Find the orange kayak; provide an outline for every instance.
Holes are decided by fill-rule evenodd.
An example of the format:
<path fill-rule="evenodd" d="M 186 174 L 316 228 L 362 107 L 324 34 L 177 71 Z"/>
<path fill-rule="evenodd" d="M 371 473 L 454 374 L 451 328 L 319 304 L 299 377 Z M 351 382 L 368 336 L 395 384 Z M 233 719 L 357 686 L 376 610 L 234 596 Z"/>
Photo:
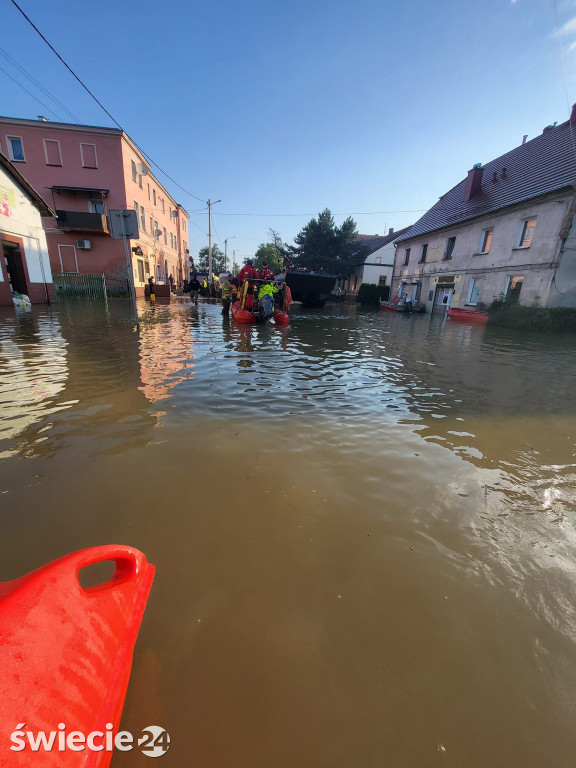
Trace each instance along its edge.
<path fill-rule="evenodd" d="M 109 545 L 82 550 L 59 559 L 11 582 L 0 583 L 0 765 L 4 768 L 52 768 L 107 768 L 112 757 L 113 739 L 118 730 L 132 663 L 133 650 L 154 576 L 155 569 L 138 550 L 127 546 Z M 99 585 L 85 588 L 80 584 L 79 571 L 85 567 L 103 561 L 115 561 L 115 570 L 111 579 Z M 81 735 L 71 740 L 74 731 Z"/>

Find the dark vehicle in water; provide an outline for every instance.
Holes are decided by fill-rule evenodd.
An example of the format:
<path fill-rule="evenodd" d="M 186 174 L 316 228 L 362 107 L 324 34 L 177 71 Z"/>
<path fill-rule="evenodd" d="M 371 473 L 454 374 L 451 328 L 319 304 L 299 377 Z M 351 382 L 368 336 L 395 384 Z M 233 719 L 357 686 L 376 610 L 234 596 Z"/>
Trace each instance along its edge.
<path fill-rule="evenodd" d="M 286 271 L 285 278 L 286 285 L 290 288 L 293 301 L 301 302 L 304 306 L 311 307 L 322 307 L 326 304 L 327 297 L 331 294 L 338 276 L 334 274 L 330 274 L 321 272 L 310 272 L 290 269 Z"/>

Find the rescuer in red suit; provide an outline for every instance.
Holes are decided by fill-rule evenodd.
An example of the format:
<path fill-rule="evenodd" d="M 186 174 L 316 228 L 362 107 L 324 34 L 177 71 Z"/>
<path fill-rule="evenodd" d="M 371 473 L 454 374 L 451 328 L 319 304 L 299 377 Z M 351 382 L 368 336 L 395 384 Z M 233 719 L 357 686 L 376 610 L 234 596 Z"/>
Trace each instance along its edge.
<path fill-rule="evenodd" d="M 244 267 L 240 271 L 238 277 L 238 282 L 240 286 L 245 280 L 250 279 L 258 279 L 258 272 L 253 265 L 253 260 L 249 259 Z"/>
<path fill-rule="evenodd" d="M 268 268 L 267 261 L 262 261 L 262 268 L 259 273 L 258 277 L 262 280 L 273 280 L 274 276 L 273 272 Z"/>

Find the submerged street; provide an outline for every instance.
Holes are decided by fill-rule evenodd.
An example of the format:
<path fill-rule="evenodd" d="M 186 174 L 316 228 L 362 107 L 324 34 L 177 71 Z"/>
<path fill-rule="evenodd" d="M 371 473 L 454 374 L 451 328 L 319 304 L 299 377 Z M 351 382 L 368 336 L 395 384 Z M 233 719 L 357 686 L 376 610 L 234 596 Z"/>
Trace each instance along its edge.
<path fill-rule="evenodd" d="M 540 336 L 456 323 L 437 316 L 397 314 L 339 304 L 313 310 L 294 307 L 287 327 L 240 326 L 223 317 L 217 304 L 140 306 L 141 330 L 135 331 L 127 301 L 107 305 L 70 302 L 26 311 L 0 310 L 0 492 L 1 496 L 0 581 L 11 580 L 70 551 L 106 543 L 129 544 L 143 551 L 158 570 L 137 642 L 123 725 L 136 733 L 149 722 L 166 727 L 172 739 L 165 765 L 219 768 L 428 768 L 433 767 L 560 768 L 574 763 L 576 702 L 576 457 L 576 353 L 573 336 Z M 114 754 L 114 768 L 141 764 L 136 752 Z"/>

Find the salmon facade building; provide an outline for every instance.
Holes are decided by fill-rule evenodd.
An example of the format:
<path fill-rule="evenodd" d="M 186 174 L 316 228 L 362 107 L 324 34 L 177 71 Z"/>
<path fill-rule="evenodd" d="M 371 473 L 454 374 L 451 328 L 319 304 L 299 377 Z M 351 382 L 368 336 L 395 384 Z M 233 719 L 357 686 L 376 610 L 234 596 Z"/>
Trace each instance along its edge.
<path fill-rule="evenodd" d="M 137 295 L 143 295 L 149 277 L 160 283 L 167 283 L 171 276 L 176 283 L 183 279 L 188 251 L 188 215 L 150 171 L 150 166 L 143 154 L 126 133 L 121 129 L 50 122 L 43 118 L 34 120 L 0 117 L 0 150 L 47 202 L 56 215 L 43 220 L 53 274 L 64 272 L 104 274 L 108 283 L 127 278 L 127 260 L 123 241 L 111 238 L 107 212 L 116 209 L 135 209 L 138 219 L 139 235 L 130 242 L 131 267 Z"/>

